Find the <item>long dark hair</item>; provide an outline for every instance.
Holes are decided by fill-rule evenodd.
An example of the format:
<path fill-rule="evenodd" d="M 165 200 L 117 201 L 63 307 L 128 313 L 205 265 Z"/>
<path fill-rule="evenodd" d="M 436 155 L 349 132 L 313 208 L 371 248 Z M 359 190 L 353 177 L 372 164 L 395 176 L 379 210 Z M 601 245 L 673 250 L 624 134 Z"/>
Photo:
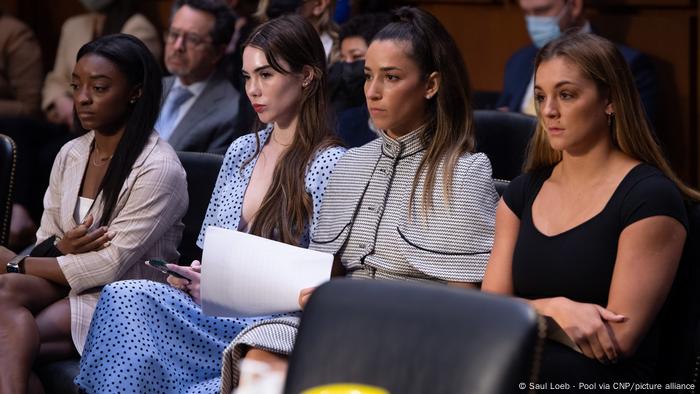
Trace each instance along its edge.
<path fill-rule="evenodd" d="M 305 188 L 305 174 L 310 161 L 319 150 L 325 147 L 341 144 L 332 132 L 328 115 L 327 83 L 325 53 L 318 34 L 310 23 L 300 16 L 293 14 L 277 18 L 260 25 L 250 36 L 244 45 L 257 48 L 264 52 L 267 61 L 273 69 L 282 74 L 301 73 L 305 65 L 313 69 L 313 78 L 308 86 L 303 89 L 296 132 L 292 143 L 280 158 L 274 170 L 272 183 L 256 215 L 251 227 L 251 233 L 268 238 L 276 238 L 285 243 L 296 244 L 300 242 L 305 227 L 310 221 L 313 211 L 313 204 Z M 261 149 L 259 136 L 256 132 L 256 156 Z M 289 70 L 284 69 L 280 63 L 283 59 L 289 66 Z"/>
<path fill-rule="evenodd" d="M 432 195 L 438 170 L 442 165 L 443 193 L 448 202 L 454 169 L 461 155 L 474 149 L 473 115 L 470 100 L 470 91 L 466 68 L 457 45 L 447 31 L 434 16 L 423 10 L 412 7 L 402 7 L 393 12 L 392 21 L 374 36 L 373 41 L 385 40 L 402 42 L 410 44 L 408 56 L 417 64 L 424 78 L 428 78 L 431 73 L 436 72 L 441 76 L 441 82 L 436 95 L 427 100 L 426 126 L 423 131 L 421 137 L 427 150 L 420 163 L 414 180 L 411 202 L 422 172 L 426 172 L 425 182 L 422 198 L 424 212 L 432 205 Z"/>
<path fill-rule="evenodd" d="M 141 95 L 134 104 L 130 104 L 126 114 L 124 114 L 125 130 L 118 144 L 105 175 L 101 181 L 100 189 L 103 194 L 103 211 L 98 225 L 106 225 L 112 216 L 120 191 L 136 160 L 141 153 L 149 138 L 158 116 L 162 92 L 161 71 L 154 57 L 145 45 L 138 39 L 128 34 L 116 34 L 102 37 L 84 45 L 78 52 L 76 62 L 88 54 L 98 55 L 112 62 L 127 78 L 132 87 L 140 87 Z"/>

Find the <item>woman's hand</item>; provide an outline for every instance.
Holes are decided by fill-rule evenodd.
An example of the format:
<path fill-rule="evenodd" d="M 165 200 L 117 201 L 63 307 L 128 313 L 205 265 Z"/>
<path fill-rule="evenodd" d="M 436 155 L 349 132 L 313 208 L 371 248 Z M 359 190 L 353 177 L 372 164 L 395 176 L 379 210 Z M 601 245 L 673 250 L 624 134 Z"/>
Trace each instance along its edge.
<path fill-rule="evenodd" d="M 558 297 L 550 300 L 549 314 L 561 327 L 587 357 L 595 359 L 605 364 L 616 362 L 622 353 L 616 338 L 610 326 L 610 322 L 619 323 L 625 322 L 627 318 L 595 304 L 581 303 L 562 297 Z"/>
<path fill-rule="evenodd" d="M 201 305 L 201 289 L 200 285 L 201 281 L 201 264 L 199 260 L 194 260 L 189 267 L 180 266 L 175 264 L 167 264 L 167 268 L 189 279 L 187 280 L 171 276 L 167 276 L 167 282 L 172 286 L 188 293 L 198 305 Z"/>
<path fill-rule="evenodd" d="M 59 241 L 55 246 L 64 254 L 74 254 L 85 253 L 99 250 L 105 247 L 109 246 L 110 240 L 116 235 L 112 232 L 107 232 L 107 227 L 103 226 L 91 232 L 88 231 L 94 220 L 92 214 L 89 214 L 83 223 L 65 233 L 63 237 Z"/>
<path fill-rule="evenodd" d="M 300 291 L 298 302 L 302 310 L 304 309 L 307 303 L 309 298 L 314 291 L 315 291 L 316 287 L 312 287 L 310 288 L 305 288 Z"/>

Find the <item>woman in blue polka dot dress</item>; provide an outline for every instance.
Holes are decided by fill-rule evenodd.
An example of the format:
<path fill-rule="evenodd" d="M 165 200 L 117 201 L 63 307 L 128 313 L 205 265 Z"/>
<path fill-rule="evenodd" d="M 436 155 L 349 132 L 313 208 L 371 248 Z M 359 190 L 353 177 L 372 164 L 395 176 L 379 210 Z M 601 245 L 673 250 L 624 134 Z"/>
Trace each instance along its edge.
<path fill-rule="evenodd" d="M 252 33 L 245 46 L 243 64 L 246 92 L 261 122 L 268 124 L 263 130 L 238 138 L 228 149 L 196 244 L 202 248 L 205 228 L 210 225 L 238 230 L 306 247 L 315 225 L 328 179 L 337 161 L 344 153 L 328 124 L 327 113 L 325 58 L 323 47 L 316 31 L 301 17 L 295 15 L 279 18 L 262 25 Z M 194 261 L 190 267 L 168 266 L 192 280 L 188 282 L 172 277 L 167 278 L 170 286 L 148 281 L 124 281 L 105 287 L 95 313 L 81 362 L 81 371 L 75 382 L 88 393 L 193 393 L 218 392 L 222 351 L 245 326 L 265 318 L 220 318 L 203 315 L 200 305 L 200 262 Z"/>

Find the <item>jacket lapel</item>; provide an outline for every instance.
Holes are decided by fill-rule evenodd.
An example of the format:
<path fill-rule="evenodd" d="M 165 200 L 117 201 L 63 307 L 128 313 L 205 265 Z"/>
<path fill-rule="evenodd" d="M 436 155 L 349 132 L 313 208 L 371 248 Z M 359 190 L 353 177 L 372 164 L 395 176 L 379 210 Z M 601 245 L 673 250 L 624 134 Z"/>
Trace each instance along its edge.
<path fill-rule="evenodd" d="M 167 77 L 163 77 L 163 94 L 161 98 L 161 106 L 160 104 L 161 109 L 164 104 L 167 97 L 174 84 L 175 80 L 175 77 L 171 76 Z"/>
<path fill-rule="evenodd" d="M 122 185 L 117 202 L 117 206 L 121 205 L 121 201 L 126 193 L 133 185 L 137 176 L 140 172 L 138 170 L 154 150 L 159 140 L 159 137 L 156 131 L 152 131 L 142 151 L 135 161 L 129 174 Z M 113 216 L 118 211 L 115 209 Z M 97 197 L 101 198 L 101 194 Z"/>
<path fill-rule="evenodd" d="M 360 149 L 366 150 L 361 154 L 377 157 L 367 160 L 354 160 L 356 152 L 351 151 L 339 161 L 334 170 L 326 190 L 317 226 L 312 237 L 311 249 L 334 254 L 341 248 L 347 239 L 362 199 L 366 191 L 381 153 L 382 141 L 379 139 L 369 143 Z M 370 145 L 372 149 L 368 153 Z"/>
<path fill-rule="evenodd" d="M 61 207 L 66 207 L 67 211 L 63 216 L 64 228 L 72 229 L 78 225 L 75 221 L 73 213 L 76 205 L 85 173 L 90 154 L 90 148 L 94 139 L 94 132 L 91 131 L 83 137 L 78 138 L 77 142 L 73 146 L 67 156 L 64 172 L 62 179 L 63 185 L 62 189 L 63 191 L 61 199 Z"/>
<path fill-rule="evenodd" d="M 192 106 L 181 120 L 173 132 L 169 139 L 169 143 L 177 150 L 181 147 L 187 145 L 187 141 L 198 131 L 197 124 L 216 110 L 222 108 L 216 103 L 225 97 L 223 87 L 219 84 L 225 82 L 213 76 L 207 83 L 206 87 L 198 97 Z"/>
<path fill-rule="evenodd" d="M 128 198 L 128 192 L 133 186 L 140 172 L 138 170 L 144 163 L 149 156 L 153 151 L 159 139 L 157 132 L 153 131 L 151 134 L 142 151 L 135 161 L 131 171 L 124 181 L 120 190 L 118 198 L 116 202 L 115 208 L 111 216 L 108 221 L 109 223 L 116 216 L 125 203 L 125 199 Z M 101 216 L 103 211 L 104 195 L 102 191 L 99 192 L 90 210 L 96 220 L 97 221 Z"/>

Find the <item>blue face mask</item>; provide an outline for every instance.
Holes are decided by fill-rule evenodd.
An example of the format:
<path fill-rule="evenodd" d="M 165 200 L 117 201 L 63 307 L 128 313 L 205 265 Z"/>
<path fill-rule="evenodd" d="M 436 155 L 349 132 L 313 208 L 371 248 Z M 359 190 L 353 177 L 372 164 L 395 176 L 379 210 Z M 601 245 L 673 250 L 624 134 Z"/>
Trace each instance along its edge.
<path fill-rule="evenodd" d="M 560 17 L 556 16 L 529 16 L 529 15 L 525 17 L 526 19 L 527 29 L 532 41 L 537 48 L 541 48 L 549 42 L 559 37 L 561 33 L 559 22 Z"/>
<path fill-rule="evenodd" d="M 563 16 L 569 7 L 569 2 L 565 0 L 564 8 L 555 16 L 532 16 L 528 15 L 525 17 L 527 26 L 527 29 L 532 41 L 537 48 L 541 48 L 551 41 L 561 36 L 560 21 Z"/>

